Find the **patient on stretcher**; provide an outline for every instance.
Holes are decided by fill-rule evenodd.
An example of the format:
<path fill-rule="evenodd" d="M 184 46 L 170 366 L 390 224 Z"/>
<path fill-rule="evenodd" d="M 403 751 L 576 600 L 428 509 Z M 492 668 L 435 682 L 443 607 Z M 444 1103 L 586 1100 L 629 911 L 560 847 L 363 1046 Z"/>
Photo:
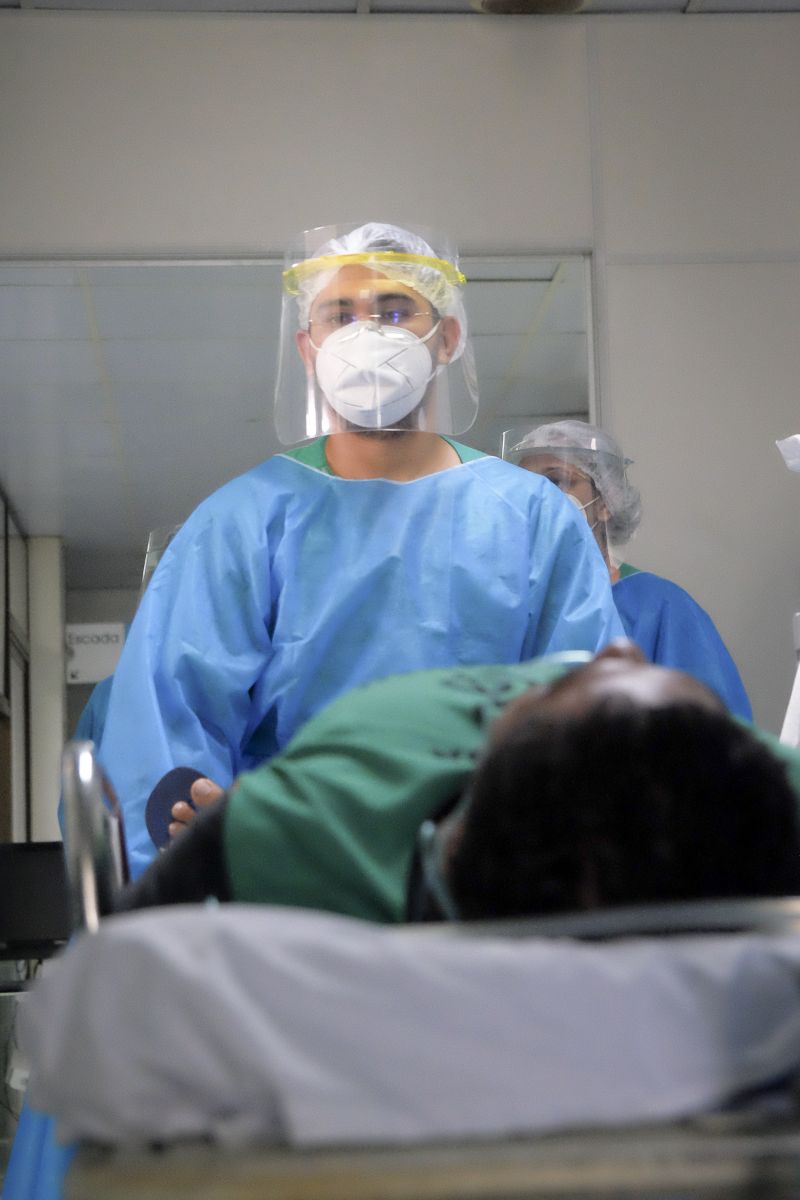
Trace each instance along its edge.
<path fill-rule="evenodd" d="M 279 760 L 258 771 L 197 820 L 122 899 L 127 907 L 218 896 L 251 904 L 191 905 L 116 915 L 70 950 L 26 1002 L 21 1031 L 34 1063 L 31 1099 L 57 1117 L 62 1136 L 118 1143 L 190 1137 L 314 1146 L 505 1135 L 678 1118 L 713 1109 L 797 1075 L 800 1068 L 800 939 L 743 932 L 595 944 L 529 935 L 510 939 L 489 923 L 479 936 L 458 936 L 459 925 L 381 927 L 373 922 L 420 919 L 506 917 L 705 898 L 786 896 L 799 894 L 798 755 L 732 721 L 712 693 L 686 675 L 647 665 L 633 647 L 622 644 L 586 663 L 552 662 L 426 672 L 377 683 L 338 701 L 308 725 Z"/>
<path fill-rule="evenodd" d="M 587 662 L 548 660 L 510 666 L 422 672 L 381 681 L 343 697 L 309 723 L 283 754 L 250 776 L 199 816 L 120 901 L 120 909 L 220 898 L 317 908 L 380 921 L 524 916 L 639 903 L 742 896 L 790 895 L 800 893 L 800 835 L 797 827 L 800 756 L 730 717 L 714 693 L 685 673 L 647 664 L 632 643 L 620 641 Z"/>

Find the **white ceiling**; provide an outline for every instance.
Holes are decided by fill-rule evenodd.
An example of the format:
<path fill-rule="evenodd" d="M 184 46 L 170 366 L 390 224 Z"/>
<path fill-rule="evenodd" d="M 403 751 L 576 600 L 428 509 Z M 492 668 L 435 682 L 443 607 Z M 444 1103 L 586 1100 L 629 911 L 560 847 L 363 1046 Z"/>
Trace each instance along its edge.
<path fill-rule="evenodd" d="M 0 263 L 0 408 L 4 419 L 0 444 L 0 483 L 11 499 L 25 533 L 61 536 L 65 539 L 68 587 L 137 587 L 148 529 L 180 522 L 209 491 L 279 450 L 273 430 L 272 395 L 281 307 L 280 264 L 274 262 L 68 263 Z M 504 428 L 526 429 L 534 417 L 586 413 L 590 397 L 586 259 L 576 258 L 467 259 L 469 321 L 475 346 L 481 394 L 481 417 L 464 440 L 497 453 Z"/>
<path fill-rule="evenodd" d="M 376 16 L 393 13 L 428 14 L 456 14 L 473 13 L 491 5 L 491 0 L 484 5 L 481 0 L 0 0 L 0 8 L 14 9 L 160 12 L 343 13 Z M 800 0 L 519 0 L 545 12 L 578 11 L 583 15 L 625 12 L 671 12 L 683 14 L 800 11 Z"/>

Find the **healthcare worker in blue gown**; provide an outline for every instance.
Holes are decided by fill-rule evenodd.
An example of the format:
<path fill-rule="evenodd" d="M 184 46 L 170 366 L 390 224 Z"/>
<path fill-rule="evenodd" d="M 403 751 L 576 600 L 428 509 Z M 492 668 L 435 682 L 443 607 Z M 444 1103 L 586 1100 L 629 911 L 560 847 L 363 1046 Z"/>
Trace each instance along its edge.
<path fill-rule="evenodd" d="M 463 296 L 465 280 L 449 247 L 394 226 L 372 223 L 343 230 L 314 230 L 290 251 L 284 275 L 281 345 L 276 394 L 276 426 L 283 445 L 297 445 L 229 483 L 201 504 L 171 541 L 138 608 L 114 677 L 100 753 L 123 806 L 132 872 L 138 875 L 156 853 L 145 824 L 146 802 L 155 784 L 176 765 L 194 768 L 223 786 L 281 749 L 308 717 L 350 687 L 392 674 L 437 666 L 514 662 L 565 649 L 597 650 L 622 631 L 602 557 L 581 515 L 546 481 L 453 440 L 473 423 L 477 407 L 476 377 Z M 47 1119 L 26 1109 L 10 1165 L 12 1200 L 56 1200 L 69 1151 L 56 1149 Z"/>
<path fill-rule="evenodd" d="M 737 668 L 710 616 L 683 588 L 665 578 L 617 560 L 610 547 L 626 543 L 638 527 L 641 516 L 640 492 L 627 480 L 627 467 L 630 463 L 613 437 L 601 428 L 582 421 L 566 420 L 540 425 L 513 446 L 507 456 L 529 471 L 544 475 L 564 491 L 583 512 L 603 554 L 612 582 L 614 600 L 628 636 L 635 641 L 653 663 L 690 672 L 717 692 L 733 714 L 751 720 L 751 706 Z"/>
<path fill-rule="evenodd" d="M 223 786 L 279 751 L 311 715 L 347 688 L 395 673 L 458 664 L 513 662 L 567 648 L 595 650 L 622 631 L 597 545 L 572 507 L 546 482 L 452 440 L 473 423 L 477 408 L 476 376 L 463 297 L 465 281 L 449 248 L 394 226 L 372 223 L 344 230 L 328 228 L 304 233 L 286 258 L 276 409 L 277 434 L 285 445 L 301 443 L 231 481 L 201 504 L 170 543 L 137 612 L 115 675 L 100 754 L 123 806 L 132 872 L 138 875 L 156 853 L 143 816 L 155 783 L 176 766 L 191 767 Z"/>

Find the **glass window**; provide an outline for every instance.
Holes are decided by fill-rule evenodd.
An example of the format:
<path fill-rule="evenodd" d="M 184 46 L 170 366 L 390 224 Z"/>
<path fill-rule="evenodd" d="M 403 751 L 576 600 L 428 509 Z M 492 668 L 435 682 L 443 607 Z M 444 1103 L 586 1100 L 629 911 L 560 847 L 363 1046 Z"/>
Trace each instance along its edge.
<path fill-rule="evenodd" d="M 142 554 L 148 529 L 185 520 L 202 493 L 282 450 L 276 439 L 269 392 L 276 374 L 282 294 L 282 260 L 272 257 L 258 260 L 5 264 L 3 277 L 9 334 L 0 340 L 0 378 L 23 371 L 3 401 L 3 421 L 27 456 L 14 466 L 19 475 L 47 488 L 48 508 L 61 516 L 68 589 L 136 589 L 141 578 Z M 514 430 L 518 440 L 536 424 L 569 416 L 594 420 L 590 258 L 579 254 L 464 255 L 460 263 L 468 281 L 464 296 L 475 356 L 480 403 L 476 423 L 457 440 L 499 455 L 504 431 Z M 20 635 L 27 627 L 27 575 L 22 538 L 14 537 L 12 612 Z M 100 419 L 107 377 L 124 410 L 132 404 L 136 421 Z M 96 332 L 102 340 L 103 370 L 98 378 Z M 87 323 L 87 305 L 92 313 L 93 335 Z M 35 416 L 29 398 L 37 395 Z"/>
<path fill-rule="evenodd" d="M 469 432 L 458 439 L 492 454 L 501 455 L 504 432 L 513 431 L 518 439 L 539 423 L 570 418 L 594 420 L 592 331 L 590 293 L 590 259 L 582 255 L 545 257 L 545 256 L 465 257 L 461 264 L 468 280 L 465 297 L 476 362 L 480 400 L 477 420 Z"/>

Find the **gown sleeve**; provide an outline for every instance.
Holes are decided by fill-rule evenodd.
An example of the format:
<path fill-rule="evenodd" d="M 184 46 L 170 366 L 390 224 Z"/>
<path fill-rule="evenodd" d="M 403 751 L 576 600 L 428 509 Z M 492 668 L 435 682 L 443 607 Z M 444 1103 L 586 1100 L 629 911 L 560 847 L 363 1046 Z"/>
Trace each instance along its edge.
<path fill-rule="evenodd" d="M 269 618 L 272 605 L 268 521 L 244 492 L 247 485 L 237 480 L 202 504 L 183 526 L 167 550 L 139 606 L 115 674 L 99 755 L 122 804 L 132 875 L 137 876 L 156 853 L 145 824 L 146 801 L 157 781 L 175 766 L 193 767 L 226 788 L 240 769 L 241 749 L 252 732 L 253 713 L 249 695 L 270 654 Z"/>

